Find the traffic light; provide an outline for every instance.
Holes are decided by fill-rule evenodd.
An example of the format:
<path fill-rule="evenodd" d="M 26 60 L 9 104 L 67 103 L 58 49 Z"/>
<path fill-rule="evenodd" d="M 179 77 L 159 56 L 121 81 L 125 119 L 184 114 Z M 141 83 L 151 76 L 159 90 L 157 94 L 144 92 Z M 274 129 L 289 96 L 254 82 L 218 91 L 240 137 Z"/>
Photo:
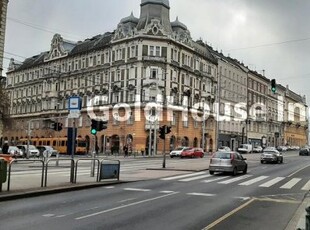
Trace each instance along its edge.
<path fill-rule="evenodd" d="M 91 133 L 92 135 L 96 135 L 97 131 L 97 127 L 98 121 L 93 119 L 91 121 Z"/>
<path fill-rule="evenodd" d="M 53 129 L 56 131 L 61 131 L 63 128 L 63 124 L 58 122 L 55 122 L 53 125 Z"/>
<path fill-rule="evenodd" d="M 271 90 L 274 94 L 276 91 L 276 81 L 277 80 L 273 79 L 271 81 Z"/>
<path fill-rule="evenodd" d="M 169 134 L 171 131 L 171 127 L 167 126 L 166 133 L 167 134 Z"/>
<path fill-rule="evenodd" d="M 164 125 L 165 126 L 161 126 L 159 129 L 159 135 L 160 133 L 159 137 L 164 140 L 165 138 L 166 130 L 166 126 Z"/>
<path fill-rule="evenodd" d="M 91 134 L 95 135 L 98 134 L 96 133 L 105 129 L 107 129 L 107 123 L 109 122 L 105 121 L 101 121 L 100 119 L 100 121 L 93 119 L 91 121 Z"/>

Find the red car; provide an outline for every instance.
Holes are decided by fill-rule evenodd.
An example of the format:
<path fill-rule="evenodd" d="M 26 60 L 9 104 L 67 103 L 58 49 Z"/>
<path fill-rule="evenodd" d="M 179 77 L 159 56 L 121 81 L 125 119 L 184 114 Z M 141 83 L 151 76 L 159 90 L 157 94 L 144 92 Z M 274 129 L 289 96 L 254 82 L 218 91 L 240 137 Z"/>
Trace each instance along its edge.
<path fill-rule="evenodd" d="M 181 156 L 181 158 L 188 157 L 192 158 L 197 157 L 203 158 L 204 157 L 204 153 L 202 148 L 192 148 L 182 151 Z"/>

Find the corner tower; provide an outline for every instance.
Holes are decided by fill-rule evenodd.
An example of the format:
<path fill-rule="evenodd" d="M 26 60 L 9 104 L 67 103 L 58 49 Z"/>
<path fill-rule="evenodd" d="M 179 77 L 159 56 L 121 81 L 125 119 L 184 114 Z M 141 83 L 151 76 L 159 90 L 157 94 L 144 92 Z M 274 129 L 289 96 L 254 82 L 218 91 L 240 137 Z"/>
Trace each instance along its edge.
<path fill-rule="evenodd" d="M 153 26 L 151 25 L 158 24 L 160 29 L 161 28 L 162 28 L 162 32 L 166 34 L 170 34 L 172 33 L 172 29 L 170 21 L 170 9 L 169 0 L 141 0 L 141 2 L 140 7 L 141 5 L 140 16 L 139 21 L 137 26 L 137 30 L 148 30 L 146 29 Z M 155 32 L 156 35 L 156 29 L 153 33 Z"/>

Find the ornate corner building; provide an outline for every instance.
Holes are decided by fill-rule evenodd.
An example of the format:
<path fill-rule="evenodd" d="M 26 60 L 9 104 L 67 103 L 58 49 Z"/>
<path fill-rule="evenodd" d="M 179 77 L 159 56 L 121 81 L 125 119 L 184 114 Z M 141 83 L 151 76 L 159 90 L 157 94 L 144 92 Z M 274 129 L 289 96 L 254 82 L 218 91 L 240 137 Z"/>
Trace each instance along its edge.
<path fill-rule="evenodd" d="M 166 144 L 170 149 L 179 146 L 200 146 L 204 143 L 204 148 L 211 151 L 215 149 L 215 138 L 216 122 L 210 108 L 211 115 L 204 121 L 194 118 L 190 111 L 196 103 L 206 103 L 211 109 L 216 99 L 215 92 L 217 85 L 217 61 L 212 55 L 207 46 L 201 42 L 193 40 L 187 27 L 176 18 L 174 22 L 170 22 L 170 6 L 168 0 L 141 0 L 140 18 L 136 18 L 133 14 L 121 19 L 114 32 L 108 32 L 83 41 L 75 42 L 65 40 L 60 34 L 55 34 L 52 40 L 50 50 L 29 58 L 22 63 L 11 60 L 7 75 L 7 87 L 11 100 L 10 114 L 14 121 L 13 127 L 5 132 L 4 137 L 14 143 L 27 136 L 28 123 L 31 130 L 31 137 L 46 137 L 67 136 L 67 128 L 58 133 L 49 128 L 51 121 L 56 121 L 63 123 L 65 127 L 72 127 L 72 119 L 63 118 L 68 115 L 68 99 L 72 96 L 79 96 L 82 100 L 81 117 L 73 121 L 78 129 L 78 135 L 91 143 L 89 110 L 102 117 L 101 107 L 109 108 L 105 115 L 108 122 L 108 128 L 102 132 L 98 133 L 98 144 L 101 151 L 121 149 L 125 144 L 131 144 L 134 149 L 139 151 L 148 148 L 149 136 L 151 139 L 151 149 L 156 148 L 160 152 L 163 148 L 163 141 L 153 138 L 161 125 L 168 125 L 172 127 L 172 132 L 166 137 Z M 147 111 L 147 107 L 154 102 L 160 105 L 158 109 Z M 159 121 L 152 122 L 148 118 L 155 114 L 159 115 Z M 194 110 L 201 115 L 201 107 Z M 117 119 L 126 115 L 128 119 L 124 120 Z"/>
<path fill-rule="evenodd" d="M 1 0 L 0 3 L 0 82 L 1 86 L 0 87 L 2 87 L 5 81 L 5 79 L 2 74 L 3 68 L 4 47 L 5 38 L 6 24 L 7 12 L 8 0 Z M 2 137 L 3 133 L 3 122 L 2 118 L 3 114 L 3 108 L 0 108 L 0 138 Z M 1 145 L 1 141 L 0 143 Z"/>

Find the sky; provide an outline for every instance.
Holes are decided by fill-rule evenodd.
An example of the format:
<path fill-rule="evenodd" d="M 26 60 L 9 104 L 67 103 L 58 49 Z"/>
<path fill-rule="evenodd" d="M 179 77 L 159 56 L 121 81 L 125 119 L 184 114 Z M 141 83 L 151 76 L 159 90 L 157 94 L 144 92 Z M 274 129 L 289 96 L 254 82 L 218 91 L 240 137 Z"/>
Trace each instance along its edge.
<path fill-rule="evenodd" d="M 174 21 L 178 15 L 178 20 L 186 25 L 194 41 L 200 39 L 212 46 L 216 50 L 221 51 L 226 55 L 237 59 L 254 70 L 262 74 L 264 69 L 265 76 L 271 79 L 275 78 L 278 84 L 286 85 L 297 94 L 306 95 L 309 106 L 310 102 L 310 91 L 307 87 L 310 83 L 310 1 L 305 0 L 192 0 L 170 0 L 170 20 Z M 133 12 L 134 16 L 139 17 L 141 0 L 16 0 L 10 0 L 8 6 L 4 60 L 4 71 L 8 66 L 10 58 L 21 61 L 26 58 L 49 50 L 52 38 L 55 33 L 61 34 L 64 39 L 75 41 L 81 41 L 99 34 L 114 31 L 121 19 L 128 16 Z"/>

